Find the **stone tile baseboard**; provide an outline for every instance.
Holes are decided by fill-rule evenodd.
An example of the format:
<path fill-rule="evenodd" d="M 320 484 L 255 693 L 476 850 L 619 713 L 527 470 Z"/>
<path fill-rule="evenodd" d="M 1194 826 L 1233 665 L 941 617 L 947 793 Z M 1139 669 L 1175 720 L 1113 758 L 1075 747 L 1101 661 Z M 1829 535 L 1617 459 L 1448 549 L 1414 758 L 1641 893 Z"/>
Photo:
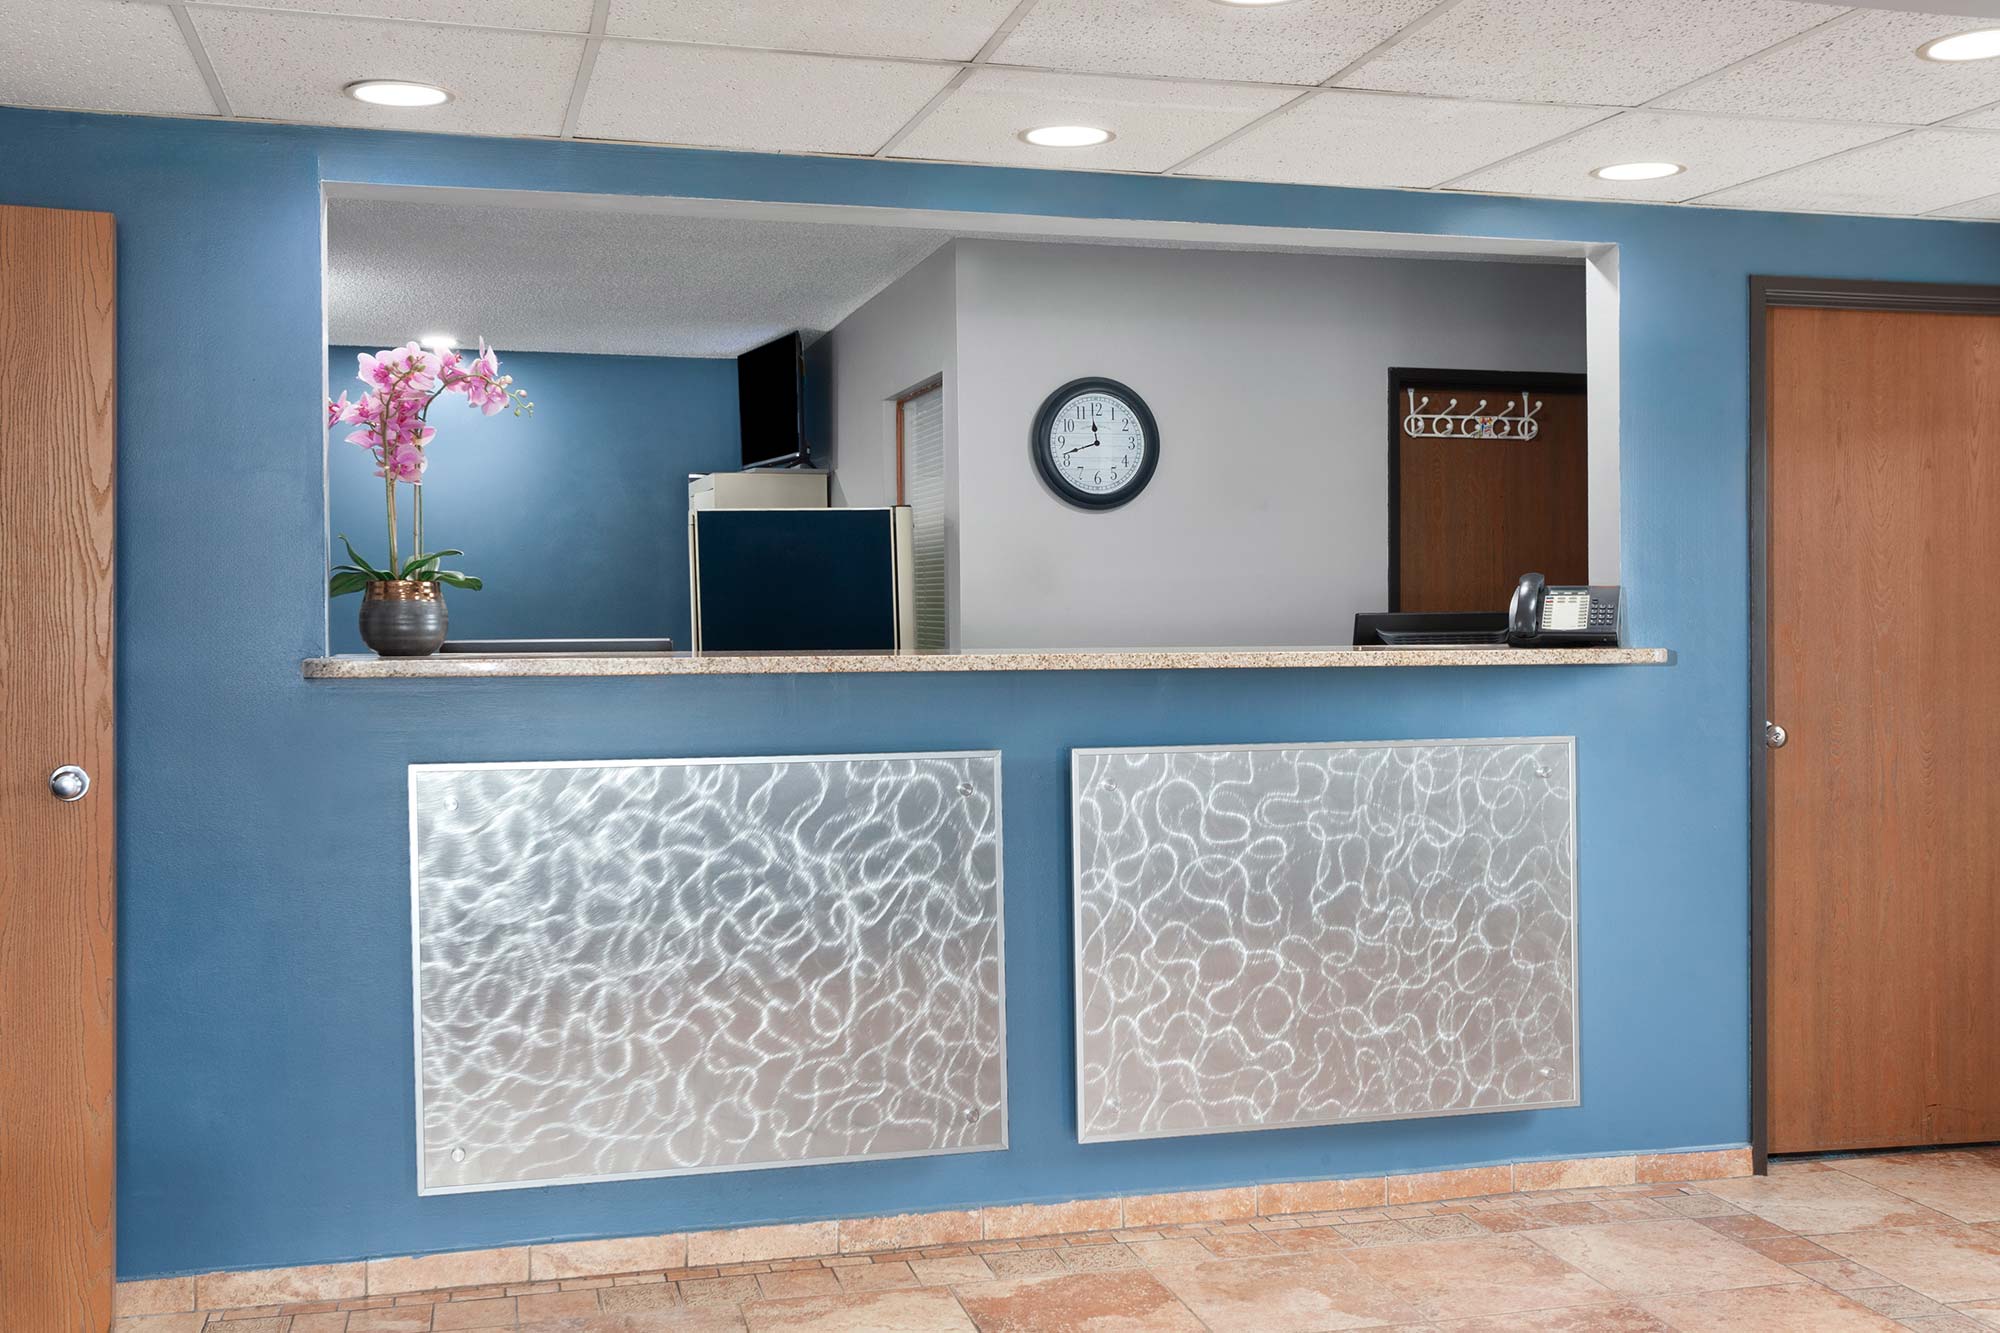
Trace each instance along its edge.
<path fill-rule="evenodd" d="M 1745 1147 L 1710 1151 L 1538 1161 L 1379 1177 L 1281 1182 L 1206 1190 L 760 1226 L 655 1236 L 564 1242 L 416 1256 L 388 1256 L 354 1262 L 121 1282 L 116 1289 L 115 1313 L 125 1317 L 398 1294 L 449 1287 L 595 1277 L 691 1265 L 714 1273 L 731 1265 L 1008 1239 L 1190 1223 L 1241 1221 L 1296 1213 L 1407 1205 L 1499 1194 L 1719 1179 L 1751 1174 L 1751 1150 Z"/>

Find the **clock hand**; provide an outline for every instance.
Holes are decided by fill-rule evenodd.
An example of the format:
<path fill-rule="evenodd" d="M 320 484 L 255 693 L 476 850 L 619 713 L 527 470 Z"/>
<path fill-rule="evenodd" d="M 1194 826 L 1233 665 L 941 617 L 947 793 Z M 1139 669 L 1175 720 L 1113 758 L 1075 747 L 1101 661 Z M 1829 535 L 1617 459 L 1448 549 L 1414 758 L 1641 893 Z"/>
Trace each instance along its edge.
<path fill-rule="evenodd" d="M 1093 438 L 1086 443 L 1067 450 L 1064 455 L 1065 459 L 1076 452 L 1092 447 L 1103 442 L 1098 436 L 1098 428 L 1093 421 L 1091 427 Z"/>

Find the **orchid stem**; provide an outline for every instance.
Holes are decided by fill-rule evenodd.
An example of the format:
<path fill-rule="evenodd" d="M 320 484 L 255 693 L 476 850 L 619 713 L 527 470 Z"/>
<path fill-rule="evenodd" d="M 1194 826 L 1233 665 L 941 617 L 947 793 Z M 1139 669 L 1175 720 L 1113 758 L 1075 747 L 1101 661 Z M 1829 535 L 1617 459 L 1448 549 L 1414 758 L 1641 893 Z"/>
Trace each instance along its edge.
<path fill-rule="evenodd" d="M 397 504 L 396 499 L 396 483 L 393 474 L 385 477 L 389 561 L 387 571 L 392 580 L 399 576 Z"/>
<path fill-rule="evenodd" d="M 424 554 L 424 512 L 423 489 L 420 481 L 413 485 L 413 559 L 420 557 Z M 418 415 L 420 421 L 427 422 L 429 409 L 452 382 L 453 378 L 442 378 L 438 388 L 429 395 Z"/>

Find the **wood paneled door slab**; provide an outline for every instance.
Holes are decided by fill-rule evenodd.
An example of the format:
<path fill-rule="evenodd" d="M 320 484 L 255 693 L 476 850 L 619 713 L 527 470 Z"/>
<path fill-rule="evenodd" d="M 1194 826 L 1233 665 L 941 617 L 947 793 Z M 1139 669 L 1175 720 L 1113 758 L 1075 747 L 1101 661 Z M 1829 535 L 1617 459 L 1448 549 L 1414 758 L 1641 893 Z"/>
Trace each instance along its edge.
<path fill-rule="evenodd" d="M 1505 611 L 1521 574 L 1537 571 L 1556 586 L 1588 584 L 1588 475 L 1586 378 L 1581 375 L 1397 369 L 1390 370 L 1390 545 L 1389 610 L 1410 612 Z M 1505 405 L 1518 418 L 1523 390 L 1536 410 L 1534 439 L 1413 437 L 1405 422 L 1414 404 L 1429 413 L 1474 413 L 1485 402 L 1484 415 L 1497 415 Z"/>
<path fill-rule="evenodd" d="M 0 527 L 7 540 L 0 566 L 0 1326 L 39 1333 L 102 1333 L 110 1327 L 114 1244 L 115 884 L 113 635 L 116 274 L 113 218 L 104 214 L 0 206 Z"/>
<path fill-rule="evenodd" d="M 1785 731 L 1762 756 L 1761 1069 L 1768 1151 L 1778 1153 L 2000 1140 L 2000 686 L 2000 617 L 1994 606 L 2000 567 L 2000 315 L 1907 309 L 1770 306 L 1753 314 L 1763 322 L 1762 587 L 1762 691 L 1769 719 Z"/>

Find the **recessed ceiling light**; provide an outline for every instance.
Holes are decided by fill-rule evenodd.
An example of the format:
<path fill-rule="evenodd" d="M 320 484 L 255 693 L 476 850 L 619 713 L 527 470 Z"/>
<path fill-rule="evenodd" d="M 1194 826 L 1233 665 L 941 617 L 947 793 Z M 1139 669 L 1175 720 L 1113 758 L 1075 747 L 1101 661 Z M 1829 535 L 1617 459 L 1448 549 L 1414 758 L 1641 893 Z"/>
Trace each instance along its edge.
<path fill-rule="evenodd" d="M 1609 181 L 1622 182 L 1656 180 L 1679 174 L 1687 169 L 1681 164 L 1660 161 L 1615 164 L 1597 168 L 1590 173 L 1594 176 Z"/>
<path fill-rule="evenodd" d="M 1116 137 L 1110 131 L 1095 127 L 1075 125 L 1060 125 L 1034 128 L 1022 132 L 1020 136 L 1024 141 L 1037 146 L 1060 148 L 1073 148 L 1100 145 Z"/>
<path fill-rule="evenodd" d="M 442 88 L 427 84 L 396 80 L 369 79 L 345 85 L 344 92 L 356 100 L 375 105 L 403 108 L 412 108 L 436 106 L 451 100 L 451 94 Z"/>
<path fill-rule="evenodd" d="M 1918 54 L 1925 59 L 1941 62 L 1960 62 L 1990 59 L 2000 56 L 2000 29 L 1982 29 L 1936 39 L 1919 48 Z"/>
<path fill-rule="evenodd" d="M 419 340 L 422 345 L 435 352 L 441 353 L 455 348 L 458 344 L 454 335 L 442 333 L 426 334 Z"/>

